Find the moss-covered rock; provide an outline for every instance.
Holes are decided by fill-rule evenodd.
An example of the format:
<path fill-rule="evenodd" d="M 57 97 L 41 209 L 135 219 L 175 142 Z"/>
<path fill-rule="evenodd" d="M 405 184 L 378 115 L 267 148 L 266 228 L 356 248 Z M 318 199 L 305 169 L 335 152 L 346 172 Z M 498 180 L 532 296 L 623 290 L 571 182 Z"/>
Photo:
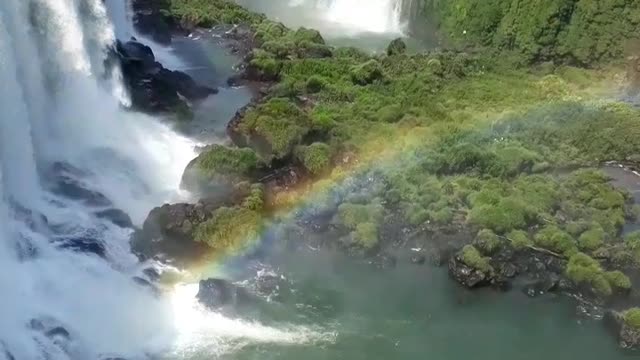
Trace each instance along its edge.
<path fill-rule="evenodd" d="M 405 53 L 407 49 L 407 45 L 406 44 L 402 38 L 396 38 L 390 42 L 386 50 L 387 55 L 389 56 L 400 55 Z"/>
<path fill-rule="evenodd" d="M 195 192 L 202 193 L 212 192 L 227 188 L 238 182 L 250 180 L 255 177 L 262 163 L 254 151 L 246 148 L 236 148 L 219 145 L 212 145 L 205 148 L 197 158 L 190 162 L 183 175 L 182 182 L 182 187 Z"/>
<path fill-rule="evenodd" d="M 571 256 L 577 252 L 577 248 L 575 240 L 566 232 L 562 230 L 558 227 L 553 225 L 546 226 L 534 235 L 534 243 L 538 246 L 567 256 Z M 575 261 L 583 259 L 583 257 L 578 257 Z"/>
<path fill-rule="evenodd" d="M 304 111 L 290 99 L 284 98 L 272 98 L 264 103 L 260 104 L 246 112 L 240 123 L 231 130 L 243 138 L 242 145 L 247 145 L 254 149 L 264 160 L 269 161 L 275 158 L 281 159 L 289 156 L 302 139 L 310 131 L 310 119 Z"/>
<path fill-rule="evenodd" d="M 260 234 L 263 223 L 262 215 L 257 211 L 242 207 L 222 207 L 214 211 L 211 218 L 197 225 L 194 232 L 194 241 L 206 244 L 211 248 L 217 251 L 226 252 L 241 250 L 256 241 Z"/>
<path fill-rule="evenodd" d="M 379 62 L 374 59 L 372 59 L 361 64 L 352 66 L 350 72 L 351 78 L 354 83 L 358 85 L 367 85 L 384 78 L 384 74 Z"/>
<path fill-rule="evenodd" d="M 491 266 L 489 262 L 489 258 L 483 256 L 477 248 L 471 245 L 466 245 L 462 250 L 462 261 L 467 265 L 471 267 L 484 273 L 489 273 L 493 272 L 493 268 Z"/>
<path fill-rule="evenodd" d="M 475 238 L 474 243 L 475 248 L 479 249 L 483 254 L 489 255 L 497 251 L 502 246 L 502 242 L 499 236 L 492 231 L 488 229 L 484 229 L 479 231 Z"/>

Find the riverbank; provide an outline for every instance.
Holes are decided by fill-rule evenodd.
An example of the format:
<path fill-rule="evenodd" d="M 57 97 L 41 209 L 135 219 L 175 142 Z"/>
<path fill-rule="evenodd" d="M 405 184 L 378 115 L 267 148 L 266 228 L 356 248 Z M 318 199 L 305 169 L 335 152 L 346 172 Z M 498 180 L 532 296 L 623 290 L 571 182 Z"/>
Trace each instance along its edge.
<path fill-rule="evenodd" d="M 580 306 L 596 308 L 587 312 L 600 318 L 605 308 L 624 310 L 637 304 L 635 269 L 639 263 L 633 234 L 622 237 L 625 224 L 637 220 L 632 197 L 623 189 L 612 187 L 598 169 L 605 160 L 632 161 L 639 148 L 637 110 L 616 100 L 616 91 L 624 81 L 621 69 L 589 70 L 558 65 L 523 63 L 521 58 L 474 51 L 447 51 L 408 55 L 402 42 L 394 42 L 385 55 L 372 56 L 354 49 L 329 47 L 318 32 L 306 29 L 294 31 L 223 1 L 212 3 L 196 17 L 174 1 L 175 22 L 189 28 L 221 21 L 240 23 L 246 51 L 241 80 L 264 83 L 267 91 L 235 116 L 227 128 L 235 147 L 211 146 L 188 166 L 182 184 L 202 197 L 200 204 L 169 205 L 154 211 L 134 242 L 138 251 L 150 257 L 167 251 L 162 243 L 195 248 L 196 256 L 207 252 L 219 257 L 251 251 L 277 230 L 277 238 L 288 245 L 335 248 L 383 268 L 402 262 L 448 264 L 452 276 L 465 286 L 519 287 L 532 296 L 555 291 L 581 299 Z M 162 240 L 149 248 L 150 238 Z"/>

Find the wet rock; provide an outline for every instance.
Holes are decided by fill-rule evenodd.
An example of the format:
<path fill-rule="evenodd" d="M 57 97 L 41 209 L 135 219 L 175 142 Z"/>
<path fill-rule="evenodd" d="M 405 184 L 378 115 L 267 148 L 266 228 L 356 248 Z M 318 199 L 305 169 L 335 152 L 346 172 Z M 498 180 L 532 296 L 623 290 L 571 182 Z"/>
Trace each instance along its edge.
<path fill-rule="evenodd" d="M 226 280 L 211 278 L 213 279 L 201 280 L 199 284 L 199 290 L 196 297 L 201 304 L 211 309 L 216 309 L 228 305 L 236 305 L 244 303 L 250 300 L 250 295 L 242 288 L 237 286 Z"/>
<path fill-rule="evenodd" d="M 134 227 L 131 219 L 128 214 L 121 210 L 117 209 L 106 209 L 108 210 L 103 210 L 95 213 L 98 218 L 106 219 L 110 221 L 114 224 L 120 227 L 125 228 L 132 228 Z"/>
<path fill-rule="evenodd" d="M 150 0 L 134 0 L 130 3 L 134 12 L 133 20 L 136 30 L 141 34 L 149 36 L 154 41 L 163 45 L 167 45 L 171 43 L 171 36 L 172 30 L 176 28 L 176 25 L 169 16 L 165 16 L 168 2 L 164 1 Z"/>
<path fill-rule="evenodd" d="M 448 265 L 449 273 L 458 283 L 468 288 L 473 288 L 490 285 L 491 281 L 491 274 L 480 271 L 469 266 L 464 263 L 458 253 L 450 258 Z"/>
<path fill-rule="evenodd" d="M 525 285 L 523 288 L 523 292 L 530 297 L 536 297 L 556 290 L 560 281 L 559 277 L 553 274 L 550 274 L 541 279 Z"/>
<path fill-rule="evenodd" d="M 79 237 L 77 238 L 69 238 L 59 239 L 55 240 L 59 248 L 82 253 L 89 253 L 94 254 L 104 259 L 106 254 L 106 249 L 103 243 L 99 240 L 91 238 L 85 237 Z"/>
<path fill-rule="evenodd" d="M 16 360 L 15 356 L 9 351 L 6 345 L 2 342 L 0 342 L 0 347 L 2 350 L 3 355 L 4 353 L 5 359 L 6 360 Z"/>
<path fill-rule="evenodd" d="M 184 260 L 197 259 L 200 254 L 206 252 L 207 245 L 193 241 L 193 232 L 197 224 L 205 221 L 208 215 L 204 206 L 200 204 L 181 204 L 166 204 L 151 211 L 144 223 L 142 229 L 135 232 L 132 241 L 132 250 L 144 259 L 160 256 L 171 262 L 176 261 L 180 262 Z"/>
<path fill-rule="evenodd" d="M 66 341 L 70 340 L 71 336 L 68 330 L 57 321 L 51 318 L 43 318 L 41 319 L 32 319 L 29 324 L 31 329 L 42 333 L 47 337 L 53 340 Z"/>
<path fill-rule="evenodd" d="M 625 349 L 640 349 L 640 329 L 634 328 L 628 325 L 624 320 L 623 314 L 613 311 L 607 311 L 604 316 L 604 325 L 616 336 L 619 346 Z"/>
<path fill-rule="evenodd" d="M 123 76 L 131 97 L 133 107 L 140 110 L 151 113 L 175 112 L 187 117 L 190 110 L 189 106 L 185 100 L 194 101 L 203 99 L 210 95 L 215 94 L 218 90 L 199 85 L 186 73 L 179 71 L 172 71 L 165 68 L 156 60 L 152 50 L 147 46 L 135 40 L 125 42 L 117 41 L 113 54 L 119 60 Z"/>
<path fill-rule="evenodd" d="M 513 278 L 518 274 L 518 270 L 516 266 L 512 263 L 505 263 L 500 266 L 500 274 L 502 277 L 509 278 Z"/>
<path fill-rule="evenodd" d="M 161 293 L 159 289 L 153 284 L 149 281 L 143 278 L 136 276 L 131 279 L 135 282 L 135 283 L 141 286 L 150 290 L 154 295 L 159 296 Z"/>

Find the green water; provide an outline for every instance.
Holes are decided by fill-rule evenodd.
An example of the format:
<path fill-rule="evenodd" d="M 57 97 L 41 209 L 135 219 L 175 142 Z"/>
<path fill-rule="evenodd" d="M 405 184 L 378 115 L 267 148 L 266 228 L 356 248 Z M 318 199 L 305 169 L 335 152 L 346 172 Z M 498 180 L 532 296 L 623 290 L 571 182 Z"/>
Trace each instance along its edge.
<path fill-rule="evenodd" d="M 292 285 L 292 293 L 267 305 L 260 306 L 260 315 L 245 310 L 245 319 L 255 319 L 268 326 L 280 327 L 284 324 L 294 324 L 318 331 L 335 334 L 332 338 L 303 344 L 249 344 L 238 350 L 223 356 L 224 359 L 415 359 L 578 359 L 585 360 L 630 358 L 627 354 L 617 348 L 613 337 L 605 331 L 601 322 L 578 318 L 570 301 L 563 297 L 549 296 L 531 299 L 517 291 L 502 293 L 488 291 L 470 292 L 459 287 L 448 278 L 445 268 L 404 264 L 393 270 L 378 271 L 366 264 L 358 264 L 337 254 L 316 253 L 312 254 L 289 254 L 276 262 L 279 274 L 284 274 Z"/>

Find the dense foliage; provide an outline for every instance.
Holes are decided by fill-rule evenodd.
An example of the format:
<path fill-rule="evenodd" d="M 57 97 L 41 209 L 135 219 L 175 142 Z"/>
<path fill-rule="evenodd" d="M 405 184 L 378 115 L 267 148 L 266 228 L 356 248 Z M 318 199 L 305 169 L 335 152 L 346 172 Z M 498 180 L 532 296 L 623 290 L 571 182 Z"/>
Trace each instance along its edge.
<path fill-rule="evenodd" d="M 497 0 L 450 0 L 446 1 L 426 0 L 429 11 L 435 12 L 435 16 L 429 16 L 430 20 L 438 21 L 449 37 L 459 42 L 480 44 L 504 50 L 515 50 L 531 61 L 551 60 L 586 65 L 594 65 L 610 59 L 620 58 L 631 41 L 637 39 L 640 26 L 640 3 L 635 0 L 549 0 L 531 1 Z"/>

